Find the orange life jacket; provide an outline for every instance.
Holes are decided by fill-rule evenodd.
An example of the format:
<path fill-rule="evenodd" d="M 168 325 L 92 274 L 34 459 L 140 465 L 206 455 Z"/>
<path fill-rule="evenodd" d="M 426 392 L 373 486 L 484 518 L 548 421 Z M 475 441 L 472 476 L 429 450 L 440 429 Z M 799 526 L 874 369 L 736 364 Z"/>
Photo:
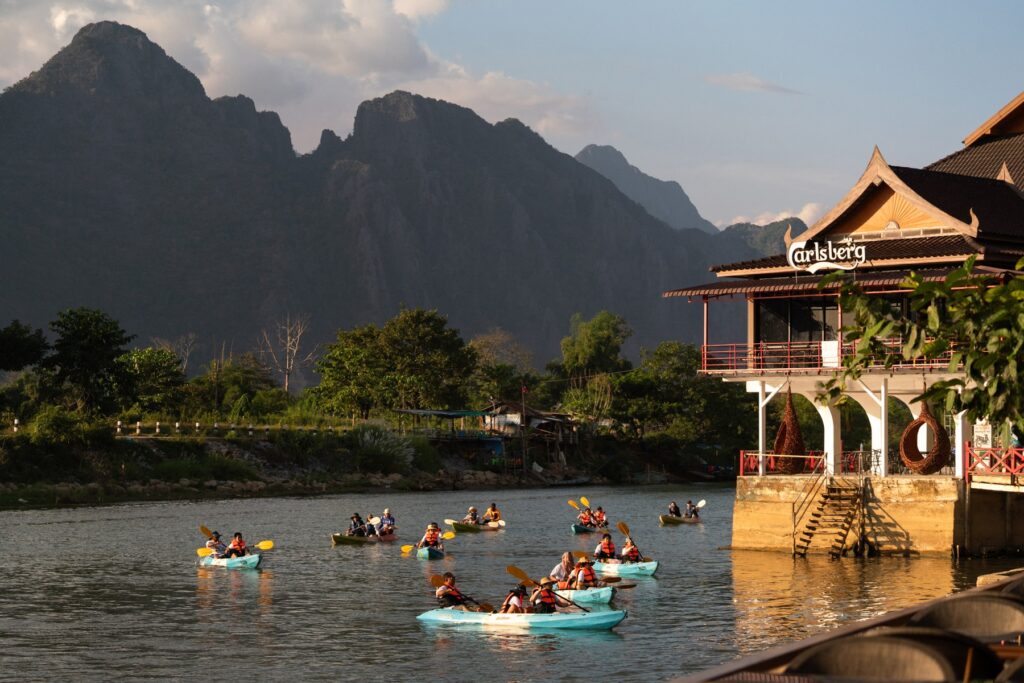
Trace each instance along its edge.
<path fill-rule="evenodd" d="M 584 511 L 584 512 L 580 514 L 579 519 L 582 525 L 587 525 L 591 524 L 592 520 L 590 514 Z"/>
<path fill-rule="evenodd" d="M 557 584 L 559 590 L 566 590 L 570 588 L 570 583 L 567 579 L 562 581 L 558 581 Z"/>
<path fill-rule="evenodd" d="M 596 575 L 592 567 L 588 565 L 577 570 L 577 579 L 584 583 L 596 583 Z"/>
<path fill-rule="evenodd" d="M 604 512 L 599 511 L 594 513 L 594 518 L 596 522 L 600 524 L 604 522 L 606 518 L 606 516 Z"/>
<path fill-rule="evenodd" d="M 427 545 L 437 545 L 440 535 L 439 530 L 431 529 L 427 529 L 425 536 L 425 541 Z"/>
<path fill-rule="evenodd" d="M 551 606 L 553 608 L 558 605 L 555 593 L 549 589 L 541 589 L 535 597 L 534 602 L 539 602 L 545 605 Z"/>
<path fill-rule="evenodd" d="M 230 544 L 230 548 L 235 549 L 243 552 L 246 548 L 246 544 L 243 539 L 239 538 L 234 538 Z"/>
<path fill-rule="evenodd" d="M 611 539 L 602 539 L 600 546 L 601 551 L 606 555 L 610 556 L 614 556 L 615 552 L 615 546 Z"/>
<path fill-rule="evenodd" d="M 636 546 L 630 546 L 623 550 L 623 557 L 628 560 L 632 562 L 637 562 L 640 558 L 640 554 Z"/>

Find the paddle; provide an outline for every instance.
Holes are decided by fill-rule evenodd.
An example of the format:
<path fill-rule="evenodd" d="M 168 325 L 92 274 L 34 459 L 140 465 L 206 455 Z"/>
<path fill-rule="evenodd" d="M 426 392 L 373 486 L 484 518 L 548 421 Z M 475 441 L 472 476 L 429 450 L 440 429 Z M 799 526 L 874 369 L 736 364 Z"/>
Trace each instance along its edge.
<path fill-rule="evenodd" d="M 452 526 L 453 526 L 457 523 L 456 520 L 452 519 L 447 519 L 447 518 L 443 520 L 445 524 Z"/>
<path fill-rule="evenodd" d="M 521 569 L 513 565 L 510 565 L 505 568 L 509 574 L 518 579 L 526 585 L 540 586 L 538 582 L 534 581 Z M 561 599 L 564 600 L 570 604 L 578 607 L 585 612 L 590 612 L 590 610 L 563 596 L 557 596 Z"/>
<path fill-rule="evenodd" d="M 274 548 L 274 542 L 271 540 L 265 540 L 253 545 L 253 547 L 263 550 L 270 550 Z M 203 547 L 196 550 L 196 554 L 200 557 L 205 557 L 214 553 L 211 548 Z"/>
<path fill-rule="evenodd" d="M 448 531 L 441 534 L 440 538 L 446 540 L 450 540 L 456 537 L 456 533 L 452 531 Z M 400 547 L 402 553 L 408 553 L 417 546 L 412 544 L 407 544 Z"/>
<path fill-rule="evenodd" d="M 706 504 L 706 500 L 702 499 L 696 505 L 697 508 L 703 508 Z"/>
<path fill-rule="evenodd" d="M 632 539 L 628 525 L 623 521 L 617 523 L 617 527 L 620 532 L 631 540 Z M 652 562 L 651 558 L 647 557 L 643 557 L 641 551 L 642 561 L 647 562 Z M 637 549 L 639 553 L 639 548 L 633 540 L 633 544 Z"/>
<path fill-rule="evenodd" d="M 580 507 L 579 506 L 574 500 L 571 499 L 567 501 L 569 505 L 578 511 L 580 511 Z"/>
<path fill-rule="evenodd" d="M 580 502 L 582 503 L 584 507 L 591 507 L 590 503 L 587 497 L 583 496 L 580 497 Z"/>
<path fill-rule="evenodd" d="M 379 524 L 381 520 L 380 517 L 374 516 L 370 517 L 366 520 L 366 521 L 371 524 L 375 525 Z"/>
<path fill-rule="evenodd" d="M 497 521 L 493 521 L 487 522 L 487 526 L 491 528 L 502 528 L 506 526 L 504 520 L 499 520 Z"/>
<path fill-rule="evenodd" d="M 199 528 L 200 532 L 209 539 L 212 539 L 212 531 L 204 525 L 200 525 Z"/>
<path fill-rule="evenodd" d="M 495 610 L 492 604 L 486 603 L 480 603 L 467 595 L 461 593 L 461 590 L 460 593 L 467 601 L 479 606 L 481 612 L 494 612 Z M 431 585 L 437 588 L 444 584 L 444 580 L 443 576 L 437 575 L 432 575 L 430 578 Z"/>

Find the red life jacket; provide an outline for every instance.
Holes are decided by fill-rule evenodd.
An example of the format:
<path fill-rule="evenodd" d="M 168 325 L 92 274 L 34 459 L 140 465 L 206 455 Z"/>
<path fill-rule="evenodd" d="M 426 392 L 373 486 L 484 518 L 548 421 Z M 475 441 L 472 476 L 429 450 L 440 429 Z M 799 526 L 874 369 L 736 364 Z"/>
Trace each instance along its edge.
<path fill-rule="evenodd" d="M 610 556 L 614 556 L 615 552 L 615 546 L 611 539 L 602 539 L 600 546 L 601 551 L 606 555 Z"/>
<path fill-rule="evenodd" d="M 636 546 L 629 546 L 628 549 L 624 549 L 624 558 L 632 562 L 637 562 L 640 558 L 640 554 Z"/>
<path fill-rule="evenodd" d="M 577 570 L 577 579 L 584 583 L 596 583 L 596 575 L 592 567 L 588 565 Z"/>
<path fill-rule="evenodd" d="M 589 525 L 592 521 L 591 517 L 589 513 L 583 512 L 579 517 L 581 524 L 585 525 Z"/>
<path fill-rule="evenodd" d="M 606 518 L 605 512 L 594 512 L 594 518 L 596 522 L 600 524 L 604 522 Z"/>
<path fill-rule="evenodd" d="M 235 549 L 243 552 L 246 548 L 246 544 L 243 539 L 239 538 L 234 538 L 230 544 L 230 548 Z"/>
<path fill-rule="evenodd" d="M 563 581 L 559 581 L 557 584 L 559 590 L 566 590 L 570 588 L 570 583 L 567 579 Z"/>
<path fill-rule="evenodd" d="M 545 605 L 547 605 L 553 608 L 557 606 L 557 601 L 555 593 L 549 589 L 541 589 L 535 598 L 533 602 L 539 602 Z"/>

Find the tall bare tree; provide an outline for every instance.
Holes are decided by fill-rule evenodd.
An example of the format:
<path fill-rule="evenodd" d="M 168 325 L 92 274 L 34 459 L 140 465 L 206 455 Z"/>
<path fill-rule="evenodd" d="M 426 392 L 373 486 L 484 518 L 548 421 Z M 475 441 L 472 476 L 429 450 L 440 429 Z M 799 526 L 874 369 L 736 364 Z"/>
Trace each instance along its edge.
<path fill-rule="evenodd" d="M 283 320 L 279 320 L 275 323 L 273 336 L 266 328 L 262 330 L 259 340 L 259 351 L 262 359 L 267 359 L 273 370 L 282 376 L 285 393 L 289 391 L 290 379 L 296 368 L 309 365 L 314 362 L 317 350 L 316 346 L 305 355 L 301 355 L 302 338 L 308 330 L 310 322 L 308 315 L 293 315 L 288 313 Z"/>
<path fill-rule="evenodd" d="M 173 340 L 169 340 L 161 338 L 151 338 L 152 345 L 156 348 L 168 350 L 174 354 L 180 360 L 180 368 L 182 372 L 187 374 L 187 370 L 190 357 L 196 348 L 197 340 L 197 335 L 192 331 Z"/>

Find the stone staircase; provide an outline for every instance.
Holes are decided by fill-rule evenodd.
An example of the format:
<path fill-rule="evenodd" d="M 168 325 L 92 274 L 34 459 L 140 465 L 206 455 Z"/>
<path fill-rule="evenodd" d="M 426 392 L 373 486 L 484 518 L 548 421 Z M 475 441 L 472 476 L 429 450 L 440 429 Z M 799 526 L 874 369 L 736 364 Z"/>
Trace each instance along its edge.
<path fill-rule="evenodd" d="M 816 537 L 831 541 L 828 553 L 834 560 L 842 556 L 847 538 L 860 510 L 861 500 L 861 487 L 856 483 L 833 478 L 821 492 L 796 541 L 793 555 L 805 557 Z"/>

